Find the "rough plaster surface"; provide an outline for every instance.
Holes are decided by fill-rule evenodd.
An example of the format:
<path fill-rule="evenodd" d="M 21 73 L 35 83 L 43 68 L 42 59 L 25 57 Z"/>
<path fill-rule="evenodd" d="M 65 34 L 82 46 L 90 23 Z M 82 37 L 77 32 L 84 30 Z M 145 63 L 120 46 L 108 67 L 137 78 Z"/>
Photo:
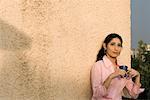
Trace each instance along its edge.
<path fill-rule="evenodd" d="M 107 34 L 111 32 L 115 32 L 120 33 L 124 40 L 124 46 L 123 51 L 119 59 L 123 58 L 122 62 L 130 66 L 130 0 L 0 0 L 0 100 L 90 100 L 91 95 L 90 80 L 90 70 L 96 58 L 96 54 L 101 46 L 101 42 Z"/>

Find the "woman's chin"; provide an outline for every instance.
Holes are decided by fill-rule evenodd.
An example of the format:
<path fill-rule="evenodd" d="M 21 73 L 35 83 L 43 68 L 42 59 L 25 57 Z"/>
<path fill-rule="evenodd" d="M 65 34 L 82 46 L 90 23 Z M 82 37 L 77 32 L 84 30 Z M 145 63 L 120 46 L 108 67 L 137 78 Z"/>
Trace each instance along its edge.
<path fill-rule="evenodd" d="M 106 54 L 106 55 L 111 57 L 112 58 L 116 58 L 120 55 L 118 54 Z"/>
<path fill-rule="evenodd" d="M 113 55 L 110 57 L 115 58 L 116 58 L 120 55 Z"/>

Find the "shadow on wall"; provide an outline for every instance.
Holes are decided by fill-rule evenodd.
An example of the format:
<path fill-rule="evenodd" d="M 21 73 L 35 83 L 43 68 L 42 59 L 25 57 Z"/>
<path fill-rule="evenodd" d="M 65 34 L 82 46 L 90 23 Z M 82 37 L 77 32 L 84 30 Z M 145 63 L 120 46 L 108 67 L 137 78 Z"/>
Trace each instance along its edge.
<path fill-rule="evenodd" d="M 28 65 L 29 61 L 24 52 L 26 50 L 31 48 L 31 44 L 32 42 L 31 38 L 27 36 L 24 32 L 20 31 L 15 27 L 14 26 L 7 23 L 0 19 L 0 50 L 2 54 L 1 56 L 0 73 L 0 100 L 15 100 L 18 98 L 20 98 L 20 100 L 23 100 L 24 95 L 28 93 L 27 92 L 27 90 L 23 90 L 29 88 L 29 91 L 33 88 L 29 87 L 32 77 L 35 72 L 30 70 L 31 68 L 32 67 Z M 29 93 L 31 92 L 28 92 Z"/>
<path fill-rule="evenodd" d="M 6 23 L 2 20 L 0 18 L 0 49 L 2 49 L 10 51 L 22 50 L 31 48 L 31 38 L 30 38 L 13 26 Z"/>

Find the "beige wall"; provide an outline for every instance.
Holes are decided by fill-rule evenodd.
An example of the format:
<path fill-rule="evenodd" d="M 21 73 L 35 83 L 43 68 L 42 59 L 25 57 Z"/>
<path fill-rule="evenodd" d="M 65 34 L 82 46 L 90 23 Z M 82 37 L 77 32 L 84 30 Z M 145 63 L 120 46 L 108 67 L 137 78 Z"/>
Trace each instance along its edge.
<path fill-rule="evenodd" d="M 91 95 L 90 82 L 90 69 L 96 58 L 96 55 L 101 45 L 102 41 L 107 34 L 111 32 L 115 32 L 120 33 L 124 40 L 124 48 L 120 58 L 123 58 L 123 62 L 128 65 L 130 65 L 130 23 L 130 0 L 0 0 L 0 100 L 90 100 Z"/>

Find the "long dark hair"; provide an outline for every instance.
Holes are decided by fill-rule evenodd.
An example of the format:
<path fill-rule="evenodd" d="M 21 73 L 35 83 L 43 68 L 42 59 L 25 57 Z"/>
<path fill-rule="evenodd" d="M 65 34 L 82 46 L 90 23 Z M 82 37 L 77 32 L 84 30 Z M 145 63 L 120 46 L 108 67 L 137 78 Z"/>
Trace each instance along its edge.
<path fill-rule="evenodd" d="M 121 47 L 123 42 L 123 41 L 120 35 L 119 35 L 115 33 L 112 33 L 108 35 L 105 39 L 103 43 L 104 43 L 106 44 L 106 48 L 108 44 L 113 38 L 117 38 L 120 39 L 121 43 Z M 103 44 L 102 45 L 102 46 L 97 55 L 97 57 L 96 61 L 101 60 L 102 60 L 102 59 L 105 54 L 105 50 L 103 46 Z"/>

